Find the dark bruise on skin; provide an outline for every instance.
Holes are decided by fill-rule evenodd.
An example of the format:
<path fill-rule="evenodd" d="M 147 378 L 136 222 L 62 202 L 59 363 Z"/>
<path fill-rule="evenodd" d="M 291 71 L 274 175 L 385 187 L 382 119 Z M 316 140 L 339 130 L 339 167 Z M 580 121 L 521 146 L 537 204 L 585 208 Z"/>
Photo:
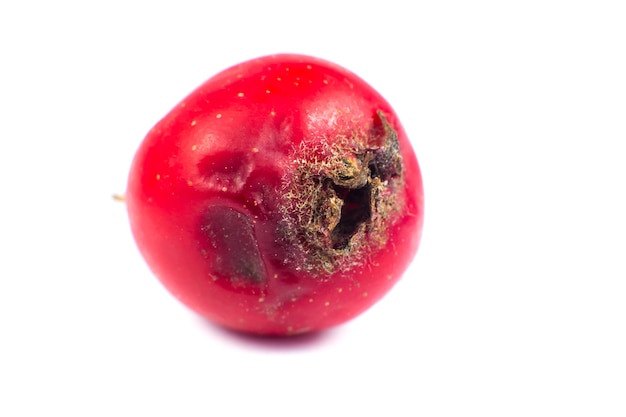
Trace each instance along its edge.
<path fill-rule="evenodd" d="M 386 242 L 391 212 L 398 210 L 402 178 L 402 160 L 397 133 L 387 121 L 383 113 L 377 110 L 368 133 L 336 141 L 324 154 L 323 158 L 316 159 L 306 155 L 312 152 L 304 147 L 294 160 L 299 161 L 295 169 L 297 173 L 293 179 L 287 181 L 283 227 L 285 239 L 295 240 L 305 255 L 302 268 L 313 272 L 330 273 L 339 268 L 350 268 L 359 256 L 352 256 L 374 246 L 381 246 Z"/>
<path fill-rule="evenodd" d="M 374 157 L 369 166 L 373 177 L 379 177 L 384 181 L 401 176 L 402 172 L 402 162 L 400 148 L 397 133 L 387 121 L 382 112 L 378 111 L 376 114 L 379 120 L 374 125 L 372 129 L 372 135 L 377 136 L 382 136 L 383 146 L 374 151 Z"/>
<path fill-rule="evenodd" d="M 246 215 L 226 206 L 215 206 L 207 209 L 201 227 L 201 231 L 211 248 L 210 253 L 215 254 L 214 264 L 214 270 L 216 274 L 224 278 L 228 278 L 235 285 L 243 285 L 247 283 L 262 283 L 265 279 L 265 270 L 255 236 L 253 224 L 250 218 Z"/>

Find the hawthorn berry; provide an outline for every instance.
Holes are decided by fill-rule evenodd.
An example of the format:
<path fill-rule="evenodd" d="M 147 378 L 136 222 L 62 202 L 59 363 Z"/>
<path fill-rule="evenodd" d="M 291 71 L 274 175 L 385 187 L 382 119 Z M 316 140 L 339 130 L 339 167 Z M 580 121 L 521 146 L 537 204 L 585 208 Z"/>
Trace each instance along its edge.
<path fill-rule="evenodd" d="M 153 272 L 173 295 L 193 310 L 213 322 L 239 331 L 270 335 L 288 335 L 318 330 L 345 322 L 366 310 L 390 290 L 406 269 L 417 251 L 423 222 L 423 195 L 421 174 L 411 145 L 392 107 L 373 88 L 356 75 L 330 62 L 302 55 L 274 55 L 243 62 L 216 75 L 197 88 L 150 130 L 138 149 L 130 170 L 126 200 L 132 230 L 140 251 Z"/>

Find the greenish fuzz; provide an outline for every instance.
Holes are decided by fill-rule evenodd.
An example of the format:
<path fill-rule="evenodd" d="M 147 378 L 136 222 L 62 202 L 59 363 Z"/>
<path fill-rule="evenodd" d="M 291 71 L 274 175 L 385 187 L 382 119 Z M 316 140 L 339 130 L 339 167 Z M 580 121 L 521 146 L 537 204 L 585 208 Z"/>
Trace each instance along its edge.
<path fill-rule="evenodd" d="M 368 133 L 354 134 L 350 137 L 335 138 L 316 145 L 304 143 L 296 150 L 293 158 L 296 175 L 283 180 L 283 203 L 281 207 L 282 220 L 279 228 L 281 239 L 298 248 L 291 259 L 299 268 L 322 277 L 338 270 L 349 270 L 362 262 L 370 252 L 384 245 L 387 240 L 387 232 L 391 223 L 391 214 L 401 206 L 402 174 L 402 159 L 397 133 L 387 121 L 383 113 L 379 111 L 374 118 L 372 127 Z"/>

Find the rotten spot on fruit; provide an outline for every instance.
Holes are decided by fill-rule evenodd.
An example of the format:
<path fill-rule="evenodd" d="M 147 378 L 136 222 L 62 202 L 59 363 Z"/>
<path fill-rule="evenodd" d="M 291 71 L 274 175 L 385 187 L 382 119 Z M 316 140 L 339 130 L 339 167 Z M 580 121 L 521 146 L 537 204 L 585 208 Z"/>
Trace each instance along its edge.
<path fill-rule="evenodd" d="M 294 257 L 293 261 L 300 263 L 302 269 L 312 272 L 330 272 L 340 269 L 349 269 L 354 266 L 355 259 L 365 259 L 354 255 L 382 246 L 387 240 L 390 214 L 401 205 L 402 161 L 396 132 L 386 119 L 383 113 L 379 111 L 374 114 L 371 129 L 367 132 L 359 132 L 339 140 L 329 141 L 333 145 L 313 147 L 304 142 L 297 151 L 294 160 L 296 176 L 285 179 L 282 231 L 283 239 L 290 240 L 306 256 Z"/>

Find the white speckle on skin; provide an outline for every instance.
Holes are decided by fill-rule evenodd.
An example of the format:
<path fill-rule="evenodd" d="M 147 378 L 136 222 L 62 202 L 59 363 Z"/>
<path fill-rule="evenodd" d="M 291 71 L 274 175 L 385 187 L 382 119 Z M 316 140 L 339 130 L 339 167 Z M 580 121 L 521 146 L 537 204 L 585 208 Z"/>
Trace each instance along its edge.
<path fill-rule="evenodd" d="M 156 174 L 156 179 L 159 180 L 160 180 L 161 177 L 160 174 Z"/>
<path fill-rule="evenodd" d="M 224 192 L 228 191 L 227 190 L 227 187 L 222 187 L 221 191 Z"/>
<path fill-rule="evenodd" d="M 260 304 L 261 303 L 265 301 L 265 298 L 264 297 L 260 297 L 258 300 Z"/>
<path fill-rule="evenodd" d="M 308 302 L 309 300 L 309 303 L 311 303 L 315 300 L 313 298 L 309 298 Z"/>
<path fill-rule="evenodd" d="M 310 130 L 316 130 L 320 129 L 324 130 L 328 128 L 332 128 L 337 122 L 341 114 L 340 112 L 334 109 L 330 108 L 320 109 L 313 111 L 308 114 L 308 126 Z"/>
<path fill-rule="evenodd" d="M 216 116 L 216 118 L 220 119 L 222 116 L 221 112 L 220 114 L 219 112 Z"/>
<path fill-rule="evenodd" d="M 244 97 L 244 93 L 243 92 L 239 92 L 238 95 L 238 97 Z"/>
<path fill-rule="evenodd" d="M 192 145 L 191 150 L 194 151 L 197 149 L 197 145 L 193 144 L 195 145 Z"/>
<path fill-rule="evenodd" d="M 190 125 L 193 126 L 195 126 L 197 122 L 195 121 L 197 120 L 192 120 L 194 121 L 191 121 Z"/>
<path fill-rule="evenodd" d="M 328 302 L 327 300 L 324 304 L 325 307 L 328 307 L 330 304 L 329 300 Z"/>
<path fill-rule="evenodd" d="M 270 94 L 270 90 L 266 90 L 266 93 L 269 94 Z"/>
<path fill-rule="evenodd" d="M 252 152 L 254 153 L 258 153 L 259 151 L 259 149 L 255 147 L 253 149 L 252 147 Z"/>
<path fill-rule="evenodd" d="M 194 183 L 190 180 L 188 180 L 187 183 L 188 186 L 192 186 L 193 184 Z"/>
<path fill-rule="evenodd" d="M 312 66 L 311 65 L 307 65 L 306 68 L 310 70 L 311 68 L 312 70 Z"/>

